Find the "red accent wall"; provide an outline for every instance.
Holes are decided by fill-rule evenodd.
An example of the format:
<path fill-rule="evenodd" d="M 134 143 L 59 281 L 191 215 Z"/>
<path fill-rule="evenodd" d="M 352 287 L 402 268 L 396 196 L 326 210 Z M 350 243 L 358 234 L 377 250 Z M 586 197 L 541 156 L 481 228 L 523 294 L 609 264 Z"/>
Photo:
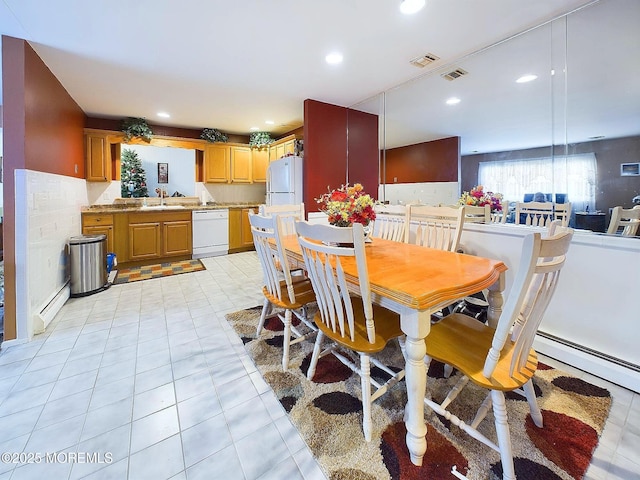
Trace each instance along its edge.
<path fill-rule="evenodd" d="M 15 250 L 15 194 L 14 173 L 16 169 L 26 169 L 80 178 L 85 178 L 83 127 L 85 116 L 81 109 L 27 42 L 21 39 L 2 36 L 3 111 L 4 217 L 3 221 L 5 274 L 5 310 L 4 339 L 16 339 L 16 318 L 15 279 L 16 273 Z"/>
<path fill-rule="evenodd" d="M 460 137 L 450 137 L 448 138 L 390 149 L 386 150 L 386 160 L 385 183 L 449 182 L 458 182 L 458 165 L 460 157 Z"/>
<path fill-rule="evenodd" d="M 348 180 L 350 184 L 361 183 L 367 192 L 374 198 L 378 198 L 379 172 L 378 124 L 378 116 L 376 115 L 355 110 L 349 108 L 348 113 Z"/>
<path fill-rule="evenodd" d="M 351 110 L 346 108 L 308 99 L 304 103 L 304 165 L 303 184 L 305 208 L 311 212 L 317 211 L 316 197 L 327 191 L 327 187 L 336 188 L 348 182 L 358 182 L 363 184 L 367 192 L 377 197 L 379 172 L 378 161 L 378 121 L 377 116 Z"/>

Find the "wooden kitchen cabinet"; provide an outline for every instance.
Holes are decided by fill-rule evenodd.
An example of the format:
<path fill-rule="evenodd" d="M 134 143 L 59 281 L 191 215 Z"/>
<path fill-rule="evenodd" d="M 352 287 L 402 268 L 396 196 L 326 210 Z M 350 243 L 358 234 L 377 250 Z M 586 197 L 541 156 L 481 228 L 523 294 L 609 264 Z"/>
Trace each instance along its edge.
<path fill-rule="evenodd" d="M 192 251 L 192 224 L 191 220 L 163 221 L 162 231 L 163 235 L 162 242 L 162 256 L 191 255 Z"/>
<path fill-rule="evenodd" d="M 232 146 L 230 151 L 231 165 L 231 183 L 252 183 L 252 152 L 250 147 L 246 146 Z"/>
<path fill-rule="evenodd" d="M 138 263 L 152 260 L 156 261 L 146 263 L 155 263 L 176 260 L 176 256 L 182 259 L 190 258 L 192 253 L 192 232 L 191 211 L 173 212 L 156 212 L 132 213 L 128 214 L 128 255 L 122 260 L 126 263 Z"/>
<path fill-rule="evenodd" d="M 298 138 L 294 135 L 290 135 L 275 142 L 269 146 L 269 162 L 279 159 L 288 154 L 295 154 L 295 142 Z"/>
<path fill-rule="evenodd" d="M 267 175 L 267 169 L 269 162 L 269 148 L 255 148 L 251 150 L 252 158 L 252 178 L 254 183 L 265 183 Z"/>
<path fill-rule="evenodd" d="M 205 145 L 204 152 L 204 157 L 203 180 L 206 183 L 229 183 L 230 179 L 230 165 L 231 147 L 227 145 L 214 145 Z"/>
<path fill-rule="evenodd" d="M 251 227 L 249 221 L 248 214 L 251 208 L 229 208 L 229 252 L 232 253 L 254 249 L 253 239 L 251 231 Z M 257 212 L 257 207 L 252 209 Z"/>
<path fill-rule="evenodd" d="M 160 258 L 162 253 L 161 244 L 161 222 L 146 222 L 144 223 L 129 223 L 129 250 L 128 261 L 136 261 Z"/>
<path fill-rule="evenodd" d="M 108 139 L 108 135 L 102 134 L 86 133 L 85 138 L 86 180 L 90 182 L 108 182 L 112 179 L 111 150 L 110 144 Z"/>
<path fill-rule="evenodd" d="M 82 216 L 82 235 L 98 235 L 102 234 L 106 235 L 107 241 L 106 243 L 107 253 L 115 252 L 114 219 L 112 214 L 86 214 Z"/>

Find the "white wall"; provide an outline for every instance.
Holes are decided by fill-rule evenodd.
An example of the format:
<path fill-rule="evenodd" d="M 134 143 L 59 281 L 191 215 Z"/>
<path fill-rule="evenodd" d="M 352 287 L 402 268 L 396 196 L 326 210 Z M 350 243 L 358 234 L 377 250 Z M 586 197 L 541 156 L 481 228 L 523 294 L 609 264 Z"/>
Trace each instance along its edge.
<path fill-rule="evenodd" d="M 459 198 L 460 194 L 458 182 L 427 182 L 425 183 L 403 183 L 380 185 L 378 195 L 379 201 L 387 201 L 392 205 L 398 204 L 419 203 L 431 205 L 443 205 L 456 204 Z"/>
<path fill-rule="evenodd" d="M 81 234 L 81 207 L 88 204 L 86 182 L 82 179 L 27 170 L 15 170 L 16 198 L 26 200 L 16 202 L 15 236 L 16 256 L 16 315 L 17 339 L 30 339 L 36 331 L 36 317 L 65 287 L 69 278 L 67 244 L 69 237 Z"/>

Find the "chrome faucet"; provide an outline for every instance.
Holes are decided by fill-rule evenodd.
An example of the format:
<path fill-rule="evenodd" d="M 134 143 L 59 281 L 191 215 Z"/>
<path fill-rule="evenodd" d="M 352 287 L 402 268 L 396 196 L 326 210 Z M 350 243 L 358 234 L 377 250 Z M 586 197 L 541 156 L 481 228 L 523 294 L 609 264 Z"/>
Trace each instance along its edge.
<path fill-rule="evenodd" d="M 160 205 L 163 206 L 164 206 L 164 189 L 162 188 L 160 188 Z"/>

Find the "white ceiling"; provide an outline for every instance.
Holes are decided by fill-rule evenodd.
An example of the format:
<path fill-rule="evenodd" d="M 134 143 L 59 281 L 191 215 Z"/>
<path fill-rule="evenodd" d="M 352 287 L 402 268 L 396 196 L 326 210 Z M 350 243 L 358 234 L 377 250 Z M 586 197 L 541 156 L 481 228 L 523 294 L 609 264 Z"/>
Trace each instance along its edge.
<path fill-rule="evenodd" d="M 215 0 L 107 0 L 0 0 L 0 34 L 27 39 L 87 115 L 106 118 L 145 117 L 151 123 L 194 128 L 217 128 L 228 133 L 247 134 L 253 125 L 276 136 L 303 125 L 303 101 L 308 98 L 349 107 L 438 67 L 449 64 L 487 46 L 593 1 L 587 0 L 427 0 L 427 7 L 414 16 L 405 16 L 398 11 L 399 0 L 236 0 L 232 2 Z M 426 53 L 434 53 L 442 59 L 423 70 L 410 65 L 408 60 Z M 336 67 L 324 63 L 325 54 L 340 49 L 345 61 Z M 448 136 L 467 132 L 449 133 L 450 126 L 432 134 Z M 156 116 L 158 110 L 171 113 L 167 121 Z M 640 3 L 636 0 L 605 0 L 611 2 Z M 266 125 L 264 120 L 274 120 L 275 126 Z"/>

